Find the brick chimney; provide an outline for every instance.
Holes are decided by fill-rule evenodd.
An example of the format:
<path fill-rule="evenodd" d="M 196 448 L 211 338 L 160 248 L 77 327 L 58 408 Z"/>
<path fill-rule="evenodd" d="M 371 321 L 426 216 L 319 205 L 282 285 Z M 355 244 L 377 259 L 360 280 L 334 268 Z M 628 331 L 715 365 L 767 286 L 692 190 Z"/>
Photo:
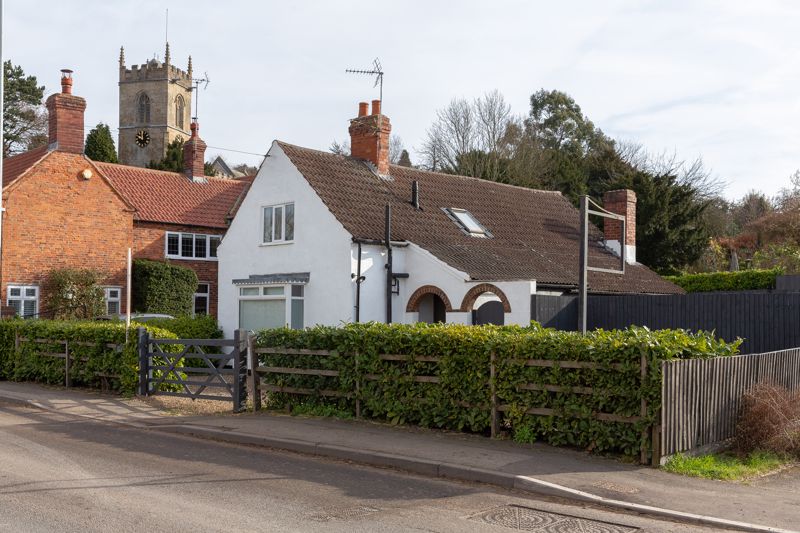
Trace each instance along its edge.
<path fill-rule="evenodd" d="M 68 69 L 62 69 L 61 84 L 62 92 L 51 95 L 46 102 L 49 115 L 49 148 L 65 152 L 82 154 L 84 150 L 84 113 L 86 106 L 86 102 L 84 98 L 72 95 L 72 71 Z"/>
<path fill-rule="evenodd" d="M 381 100 L 373 100 L 371 114 L 367 116 L 368 106 L 366 102 L 359 103 L 359 112 L 357 118 L 351 119 L 349 130 L 351 141 L 351 153 L 353 157 L 370 161 L 375 165 L 379 174 L 388 176 L 389 170 L 389 142 L 391 127 L 389 118 L 381 114 Z"/>
<path fill-rule="evenodd" d="M 610 212 L 624 216 L 626 232 L 625 238 L 626 252 L 626 262 L 630 264 L 636 263 L 636 207 L 637 199 L 634 191 L 626 189 L 605 192 L 603 199 L 604 208 Z M 613 219 L 604 219 L 604 236 L 606 246 L 619 255 L 621 248 L 620 243 L 622 236 L 621 222 Z"/>
<path fill-rule="evenodd" d="M 194 182 L 203 182 L 207 181 L 204 173 L 204 156 L 207 145 L 199 136 L 199 126 L 197 122 L 192 122 L 190 126 L 191 136 L 183 145 L 183 168 L 188 178 Z"/>

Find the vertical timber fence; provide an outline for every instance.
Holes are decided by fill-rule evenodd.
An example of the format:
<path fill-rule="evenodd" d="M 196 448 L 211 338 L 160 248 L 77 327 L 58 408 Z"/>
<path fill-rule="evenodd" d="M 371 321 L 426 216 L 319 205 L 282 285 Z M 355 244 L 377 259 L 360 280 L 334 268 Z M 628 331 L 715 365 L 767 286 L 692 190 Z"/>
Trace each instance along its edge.
<path fill-rule="evenodd" d="M 734 437 L 737 418 L 743 394 L 759 382 L 767 382 L 793 390 L 800 390 L 800 348 L 765 353 L 702 359 L 667 361 L 662 362 L 662 403 L 659 447 L 661 458 L 722 442 Z"/>
<path fill-rule="evenodd" d="M 589 295 L 587 303 L 588 329 L 623 329 L 632 325 L 645 326 L 651 329 L 680 329 L 714 331 L 717 336 L 729 341 L 742 338 L 741 353 L 761 353 L 792 348 L 800 346 L 800 292 L 739 291 L 727 292 L 692 293 L 681 295 L 651 295 L 641 294 L 619 295 Z M 577 327 L 577 296 L 571 295 L 554 296 L 546 295 L 532 295 L 532 318 L 546 327 L 575 331 Z"/>

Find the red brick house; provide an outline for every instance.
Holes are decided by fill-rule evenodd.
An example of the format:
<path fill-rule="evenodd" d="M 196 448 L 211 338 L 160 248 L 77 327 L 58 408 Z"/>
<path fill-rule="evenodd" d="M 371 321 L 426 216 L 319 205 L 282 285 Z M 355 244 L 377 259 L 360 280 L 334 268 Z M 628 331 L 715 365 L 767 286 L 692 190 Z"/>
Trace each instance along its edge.
<path fill-rule="evenodd" d="M 185 173 L 165 172 L 128 166 L 94 162 L 83 155 L 85 99 L 71 94 L 72 80 L 68 72 L 61 77 L 62 92 L 48 97 L 49 127 L 49 145 L 5 160 L 3 171 L 3 195 L 2 254 L 0 258 L 0 288 L 5 313 L 47 317 L 53 310 L 48 308 L 44 283 L 50 271 L 61 268 L 89 268 L 103 272 L 108 313 L 125 310 L 127 250 L 132 247 L 133 257 L 168 261 L 194 269 L 200 282 L 195 297 L 195 312 L 217 314 L 217 268 L 216 249 L 240 200 L 252 180 L 224 180 L 203 175 L 205 144 L 199 137 L 197 124 L 192 124 L 192 136 L 184 145 Z"/>

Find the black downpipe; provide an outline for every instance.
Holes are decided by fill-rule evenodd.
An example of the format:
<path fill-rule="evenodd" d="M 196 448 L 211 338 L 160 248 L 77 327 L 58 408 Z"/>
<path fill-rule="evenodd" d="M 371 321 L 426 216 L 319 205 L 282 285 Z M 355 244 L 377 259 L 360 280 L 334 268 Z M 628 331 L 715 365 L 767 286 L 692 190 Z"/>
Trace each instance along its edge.
<path fill-rule="evenodd" d="M 361 273 L 362 247 L 362 243 L 358 242 L 358 260 L 356 278 L 356 293 L 355 316 L 355 321 L 357 324 L 360 320 L 360 286 L 363 280 Z"/>
<path fill-rule="evenodd" d="M 391 236 L 391 207 L 388 203 L 385 208 L 385 244 L 387 252 L 386 275 L 386 324 L 392 324 L 392 297 L 393 275 L 392 255 Z"/>

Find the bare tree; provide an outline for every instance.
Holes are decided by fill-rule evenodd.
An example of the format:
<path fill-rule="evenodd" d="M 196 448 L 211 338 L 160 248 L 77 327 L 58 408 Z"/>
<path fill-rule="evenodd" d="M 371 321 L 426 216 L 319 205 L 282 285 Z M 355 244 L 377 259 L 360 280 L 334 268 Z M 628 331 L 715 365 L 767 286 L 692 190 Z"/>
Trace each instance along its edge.
<path fill-rule="evenodd" d="M 396 135 L 391 135 L 389 143 L 389 159 L 391 164 L 397 164 L 400 160 L 404 147 L 403 142 L 401 137 Z"/>
<path fill-rule="evenodd" d="M 511 109 L 499 91 L 492 91 L 470 102 L 465 99 L 454 99 L 445 107 L 437 112 L 435 121 L 428 130 L 420 150 L 425 168 L 482 177 L 495 180 L 501 180 L 505 174 L 502 162 L 510 157 L 513 148 L 508 134 L 509 126 L 515 120 L 511 113 Z"/>
<path fill-rule="evenodd" d="M 343 141 L 341 142 L 335 139 L 334 139 L 329 147 L 329 151 L 334 154 L 338 155 L 349 156 L 351 151 L 350 147 L 350 143 L 347 141 Z"/>

